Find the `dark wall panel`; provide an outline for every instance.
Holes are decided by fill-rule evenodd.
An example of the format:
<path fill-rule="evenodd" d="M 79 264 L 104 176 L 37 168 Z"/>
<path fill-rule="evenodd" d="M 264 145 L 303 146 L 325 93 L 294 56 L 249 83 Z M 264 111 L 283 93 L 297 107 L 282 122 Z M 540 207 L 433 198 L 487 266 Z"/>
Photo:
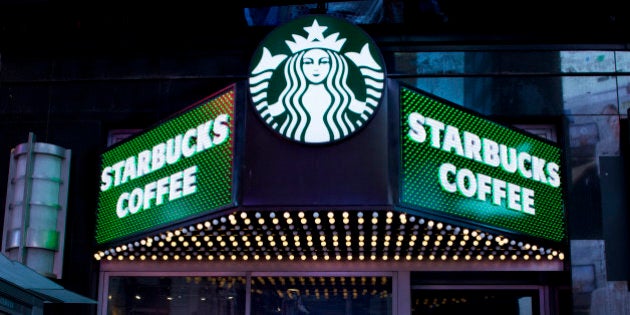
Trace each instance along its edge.
<path fill-rule="evenodd" d="M 277 134 L 261 121 L 250 104 L 245 109 L 245 121 L 246 125 L 243 161 L 241 170 L 242 182 L 242 205 L 247 206 L 323 206 L 327 205 L 346 206 L 378 206 L 392 203 L 388 159 L 390 155 L 388 136 L 388 114 L 387 105 L 384 100 L 377 112 L 367 126 L 350 137 L 330 145 L 306 145 L 290 141 Z"/>

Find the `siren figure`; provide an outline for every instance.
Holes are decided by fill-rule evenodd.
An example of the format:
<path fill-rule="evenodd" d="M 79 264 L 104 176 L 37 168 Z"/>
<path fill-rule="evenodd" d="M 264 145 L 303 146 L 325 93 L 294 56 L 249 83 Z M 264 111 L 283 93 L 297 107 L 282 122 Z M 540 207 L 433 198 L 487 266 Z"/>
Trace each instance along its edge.
<path fill-rule="evenodd" d="M 270 104 L 266 101 L 267 93 L 260 99 L 257 108 L 264 119 L 275 129 L 288 138 L 308 143 L 325 143 L 340 139 L 352 133 L 367 121 L 378 101 L 368 102 L 358 99 L 348 82 L 351 71 L 348 59 L 357 66 L 364 77 L 366 89 L 371 82 L 382 89 L 382 75 L 367 81 L 366 74 L 378 73 L 380 67 L 371 56 L 366 44 L 360 53 L 349 52 L 343 55 L 339 52 L 347 39 L 337 39 L 339 32 L 326 37 L 322 34 L 327 27 L 319 26 L 316 19 L 311 27 L 303 27 L 309 34 L 308 38 L 293 34 L 294 41 L 285 41 L 291 52 L 291 56 L 281 55 L 272 56 L 266 47 L 259 65 L 252 72 L 257 75 L 250 80 L 250 84 L 258 83 L 257 79 L 271 77 L 265 70 L 274 70 L 284 62 L 282 71 L 286 84 L 275 101 Z M 370 72 L 368 66 L 374 68 Z M 380 97 L 380 92 L 375 95 Z"/>

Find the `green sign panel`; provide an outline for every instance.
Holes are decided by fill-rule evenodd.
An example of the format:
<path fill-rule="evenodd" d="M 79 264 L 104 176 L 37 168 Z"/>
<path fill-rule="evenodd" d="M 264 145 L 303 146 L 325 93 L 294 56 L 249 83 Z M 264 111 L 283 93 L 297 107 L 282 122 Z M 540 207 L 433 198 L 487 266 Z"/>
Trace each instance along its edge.
<path fill-rule="evenodd" d="M 233 86 L 203 100 L 179 115 L 116 146 L 103 153 L 101 159 L 101 180 L 98 199 L 96 238 L 98 245 L 154 229 L 232 204 L 233 168 L 233 129 L 235 93 Z"/>
<path fill-rule="evenodd" d="M 401 204 L 413 207 L 419 207 L 480 224 L 553 241 L 561 241 L 566 237 L 561 179 L 561 152 L 558 147 L 546 141 L 488 120 L 447 102 L 402 86 L 400 92 L 402 161 L 401 172 Z"/>

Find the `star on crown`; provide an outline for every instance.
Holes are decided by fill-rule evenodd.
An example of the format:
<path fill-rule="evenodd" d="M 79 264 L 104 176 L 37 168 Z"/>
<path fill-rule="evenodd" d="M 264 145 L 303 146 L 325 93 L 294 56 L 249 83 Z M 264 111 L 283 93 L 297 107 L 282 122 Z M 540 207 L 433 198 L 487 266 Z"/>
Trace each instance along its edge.
<path fill-rule="evenodd" d="M 312 26 L 302 28 L 308 33 L 308 39 L 296 34 L 292 34 L 293 39 L 294 41 L 287 40 L 285 41 L 292 53 L 295 53 L 304 50 L 315 48 L 320 48 L 332 50 L 338 52 L 340 51 L 346 40 L 345 38 L 337 40 L 339 33 L 334 33 L 324 38 L 323 32 L 329 27 L 325 26 L 320 26 L 316 20 L 314 20 Z"/>

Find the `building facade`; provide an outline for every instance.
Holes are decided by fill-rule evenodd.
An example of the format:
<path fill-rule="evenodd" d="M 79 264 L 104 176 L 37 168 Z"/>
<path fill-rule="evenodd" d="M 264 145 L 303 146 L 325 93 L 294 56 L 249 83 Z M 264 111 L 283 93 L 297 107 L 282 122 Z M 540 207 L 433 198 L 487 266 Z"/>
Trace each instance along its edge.
<path fill-rule="evenodd" d="M 372 79 L 358 99 L 382 93 L 366 118 L 350 117 L 363 124 L 348 126 L 347 139 L 340 130 L 322 138 L 305 132 L 303 138 L 267 121 L 272 115 L 258 110 L 253 82 L 256 65 L 252 60 L 264 42 L 273 39 L 275 27 L 266 27 L 251 8 L 246 15 L 248 26 L 234 25 L 249 36 L 245 41 L 237 31 L 211 37 L 232 46 L 214 50 L 210 44 L 168 37 L 166 44 L 146 35 L 143 44 L 109 38 L 81 37 L 81 30 L 64 38 L 61 45 L 41 51 L 5 45 L 2 52 L 3 143 L 7 150 L 25 141 L 29 131 L 41 140 L 73 149 L 63 280 L 64 287 L 100 301 L 98 305 L 53 305 L 49 310 L 77 308 L 99 314 L 165 313 L 276 314 L 338 313 L 407 314 L 453 314 L 463 309 L 508 314 L 624 314 L 627 303 L 627 247 L 624 155 L 627 144 L 630 54 L 619 40 L 595 44 L 551 42 L 503 36 L 511 41 L 489 41 L 464 34 L 449 42 L 449 36 L 405 37 L 390 31 L 391 25 L 366 22 L 363 29 L 382 53 L 382 80 Z M 475 160 L 452 144 L 445 158 L 427 142 L 412 140 L 408 114 L 439 115 L 413 106 L 428 103 L 446 116 L 436 120 L 484 139 L 518 139 L 529 146 L 557 149 L 560 205 L 548 206 L 562 215 L 531 224 L 495 217 L 469 204 L 457 213 L 455 201 L 440 200 L 428 183 L 409 174 L 433 166 L 418 164 L 417 158 L 482 172 L 449 159 Z M 104 165 L 120 171 L 119 179 L 112 170 L 112 186 L 142 180 L 143 194 L 152 183 L 196 181 L 198 189 L 168 201 L 186 201 L 155 217 L 146 217 L 120 225 L 105 222 L 100 207 L 107 202 L 102 185 Z M 164 175 L 140 163 L 139 152 L 186 137 L 187 130 L 213 130 L 206 144 L 167 162 Z M 140 205 L 140 192 L 130 189 L 111 198 L 119 218 L 139 216 L 167 203 L 167 192 Z M 137 164 L 133 172 L 115 164 L 133 156 Z M 535 206 L 545 203 L 540 196 L 553 199 L 555 190 L 536 195 Z M 463 196 L 469 186 L 445 179 Z M 127 207 L 115 207 L 125 192 Z M 300 33 L 307 47 L 312 34 Z M 332 48 L 344 34 L 329 41 Z M 202 190 L 202 180 L 213 189 Z M 520 203 L 520 210 L 533 211 Z"/>

